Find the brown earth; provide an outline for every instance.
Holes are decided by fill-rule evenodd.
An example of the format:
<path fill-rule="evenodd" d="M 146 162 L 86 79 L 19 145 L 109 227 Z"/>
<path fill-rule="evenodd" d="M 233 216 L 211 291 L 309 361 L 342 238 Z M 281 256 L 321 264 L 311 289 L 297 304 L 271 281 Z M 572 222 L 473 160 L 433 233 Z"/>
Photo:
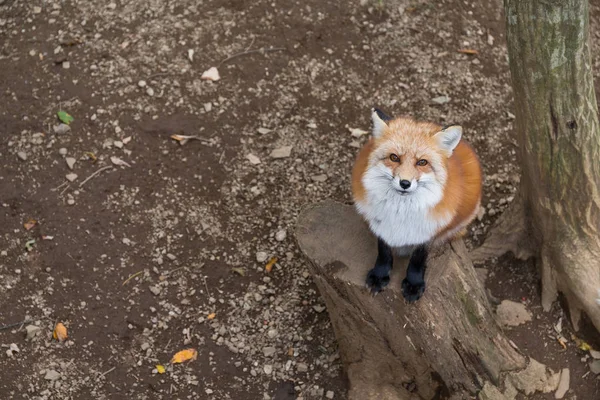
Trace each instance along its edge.
<path fill-rule="evenodd" d="M 472 226 L 468 245 L 478 245 L 490 225 L 512 199 L 518 181 L 501 2 L 370 0 L 354 1 L 158 1 L 0 0 L 0 325 L 18 324 L 0 331 L 0 397 L 15 399 L 296 399 L 345 398 L 346 386 L 330 324 L 292 234 L 298 212 L 309 203 L 328 198 L 350 203 L 349 174 L 358 147 L 367 137 L 352 137 L 349 128 L 368 130 L 371 106 L 440 123 L 460 122 L 483 162 L 486 178 L 484 203 L 486 212 Z M 587 355 L 573 342 L 568 318 L 557 305 L 551 313 L 541 312 L 536 266 L 506 257 L 483 266 L 489 271 L 488 285 L 494 297 L 524 302 L 534 315 L 534 322 L 506 331 L 520 350 L 555 369 L 571 368 L 571 389 L 566 399 L 598 399 L 600 384 L 582 359 Z M 198 350 L 197 360 L 181 365 L 169 365 L 173 353 L 190 346 Z M 62 321 L 69 329 L 69 341 L 60 344 L 50 338 L 55 321 Z M 59 109 L 74 116 L 69 133 L 55 133 Z M 199 76 L 211 66 L 218 66 L 222 79 L 217 82 L 202 81 Z M 593 7 L 594 53 L 599 55 L 598 6 Z M 32 340 L 26 340 L 21 320 L 42 329 Z M 272 150 L 291 145 L 291 156 L 279 160 L 270 156 Z M 173 134 L 200 136 L 182 145 L 169 137 Z M 265 258 L 279 257 L 271 273 L 265 271 Z M 586 331 L 577 334 L 596 347 L 600 344 Z M 479 50 L 474 57 L 456 52 L 464 47 Z M 556 339 L 559 318 L 566 350 Z M 226 61 L 231 55 L 264 48 L 281 50 L 246 53 Z M 32 230 L 23 228 L 29 218 L 38 221 Z M 166 365 L 166 374 L 156 374 L 156 364 Z M 260 164 L 250 163 L 249 154 L 260 158 Z M 65 158 L 76 159 L 71 172 Z M 116 167 L 110 157 L 127 162 Z M 445 95 L 441 105 L 431 100 Z"/>

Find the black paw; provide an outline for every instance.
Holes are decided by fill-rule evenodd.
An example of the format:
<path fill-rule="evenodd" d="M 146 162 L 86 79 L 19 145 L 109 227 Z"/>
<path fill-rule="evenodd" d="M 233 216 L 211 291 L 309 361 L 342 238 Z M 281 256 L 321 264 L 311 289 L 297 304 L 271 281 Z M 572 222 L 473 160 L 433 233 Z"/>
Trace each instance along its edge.
<path fill-rule="evenodd" d="M 411 303 L 415 302 L 421 298 L 425 290 L 425 281 L 415 284 L 412 283 L 405 279 L 402 282 L 402 293 L 407 302 Z"/>
<path fill-rule="evenodd" d="M 384 272 L 380 271 L 373 267 L 368 273 L 366 280 L 366 286 L 370 291 L 372 295 L 375 295 L 382 291 L 384 287 L 388 285 L 390 280 L 389 272 Z"/>

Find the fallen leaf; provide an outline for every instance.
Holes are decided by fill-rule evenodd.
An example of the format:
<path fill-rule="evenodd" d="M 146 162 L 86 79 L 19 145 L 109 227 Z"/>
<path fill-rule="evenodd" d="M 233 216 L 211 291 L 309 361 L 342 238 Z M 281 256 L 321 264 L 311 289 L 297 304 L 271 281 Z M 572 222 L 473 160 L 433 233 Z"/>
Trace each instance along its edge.
<path fill-rule="evenodd" d="M 131 165 L 119 158 L 115 156 L 111 156 L 111 161 L 114 165 L 119 166 L 124 166 L 131 167 Z"/>
<path fill-rule="evenodd" d="M 208 320 L 212 320 L 216 317 L 216 313 L 212 313 L 208 315 L 207 318 Z"/>
<path fill-rule="evenodd" d="M 246 272 L 244 268 L 238 267 L 240 268 L 232 268 L 232 271 L 240 275 L 241 276 L 245 276 L 246 274 Z"/>
<path fill-rule="evenodd" d="M 33 249 L 33 245 L 35 244 L 35 240 L 33 238 L 25 243 L 25 248 L 26 246 L 27 251 L 32 251 Z"/>
<path fill-rule="evenodd" d="M 53 332 L 53 338 L 61 342 L 65 341 L 68 338 L 67 329 L 60 321 L 59 323 L 57 323 Z"/>
<path fill-rule="evenodd" d="M 197 351 L 194 349 L 189 348 L 191 349 L 187 349 L 180 351 L 174 355 L 171 361 L 171 363 L 181 363 L 190 360 L 195 360 L 197 357 Z"/>
<path fill-rule="evenodd" d="M 58 113 L 57 111 L 57 115 L 59 119 L 59 120 L 65 124 L 69 125 L 74 119 L 71 115 L 64 111 L 59 111 Z"/>
<path fill-rule="evenodd" d="M 201 78 L 203 80 L 217 81 L 220 80 L 220 75 L 217 68 L 216 67 L 212 67 L 202 73 Z"/>
<path fill-rule="evenodd" d="M 90 159 L 94 162 L 98 161 L 97 160 L 97 158 L 95 154 L 91 152 L 85 152 L 84 154 Z"/>
<path fill-rule="evenodd" d="M 473 49 L 459 49 L 458 52 L 463 54 L 474 55 L 478 54 L 478 51 Z"/>
<path fill-rule="evenodd" d="M 160 374 L 166 373 L 165 372 L 165 368 L 164 366 L 159 364 L 160 365 L 156 365 L 157 372 Z"/>
<path fill-rule="evenodd" d="M 278 260 L 278 258 L 276 257 L 272 257 L 268 262 L 265 267 L 265 270 L 270 273 L 273 267 L 276 263 Z"/>
<path fill-rule="evenodd" d="M 190 140 L 197 140 L 201 141 L 206 140 L 202 138 L 197 136 L 193 136 L 173 134 L 172 136 L 171 134 L 171 138 L 179 142 L 180 146 L 185 144 Z"/>
<path fill-rule="evenodd" d="M 29 219 L 28 221 L 24 223 L 24 228 L 28 231 L 32 229 L 37 223 L 37 221 L 33 219 Z"/>
<path fill-rule="evenodd" d="M 588 351 L 592 349 L 590 345 L 586 342 L 580 339 L 574 335 L 571 335 L 571 339 L 574 341 L 578 348 L 584 351 Z"/>

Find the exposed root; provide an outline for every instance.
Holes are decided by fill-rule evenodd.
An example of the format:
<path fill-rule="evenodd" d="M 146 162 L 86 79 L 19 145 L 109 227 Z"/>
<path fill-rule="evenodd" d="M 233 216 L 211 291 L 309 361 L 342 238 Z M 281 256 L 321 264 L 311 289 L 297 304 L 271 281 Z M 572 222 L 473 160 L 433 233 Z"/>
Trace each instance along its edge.
<path fill-rule="evenodd" d="M 528 237 L 527 221 L 525 213 L 524 203 L 521 196 L 517 194 L 514 200 L 498 219 L 494 225 L 490 230 L 483 244 L 479 247 L 470 252 L 470 256 L 473 263 L 480 263 L 492 257 L 499 257 L 508 252 L 512 252 L 518 259 L 526 260 L 534 254 L 531 248 L 531 242 Z"/>

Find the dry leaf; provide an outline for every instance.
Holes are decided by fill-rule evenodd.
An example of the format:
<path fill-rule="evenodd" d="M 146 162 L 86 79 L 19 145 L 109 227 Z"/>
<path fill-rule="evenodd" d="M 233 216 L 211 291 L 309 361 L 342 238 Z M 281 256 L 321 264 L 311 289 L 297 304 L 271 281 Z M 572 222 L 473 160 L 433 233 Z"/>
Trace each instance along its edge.
<path fill-rule="evenodd" d="M 216 67 L 212 67 L 202 73 L 201 78 L 202 80 L 206 80 L 217 81 L 220 79 L 220 75 Z"/>
<path fill-rule="evenodd" d="M 278 258 L 276 257 L 272 257 L 268 262 L 265 267 L 265 269 L 267 272 L 271 272 L 272 269 L 275 264 L 278 260 Z"/>
<path fill-rule="evenodd" d="M 216 317 L 216 313 L 212 313 L 208 315 L 207 318 L 208 320 L 212 320 Z"/>
<path fill-rule="evenodd" d="M 459 49 L 458 52 L 464 54 L 470 55 L 474 55 L 478 54 L 478 51 L 474 49 Z"/>
<path fill-rule="evenodd" d="M 180 351 L 174 355 L 171 361 L 171 363 L 181 363 L 190 360 L 195 360 L 197 357 L 197 351 L 194 349 L 189 348 L 191 349 L 187 349 Z"/>
<path fill-rule="evenodd" d="M 246 274 L 246 273 L 245 269 L 240 267 L 235 267 L 237 268 L 232 268 L 232 271 L 240 275 L 241 276 L 245 276 Z"/>
<path fill-rule="evenodd" d="M 67 330 L 67 328 L 60 322 L 55 325 L 55 328 L 53 332 L 53 338 L 61 342 L 65 341 L 68 337 Z"/>
<path fill-rule="evenodd" d="M 156 365 L 156 369 L 159 374 L 161 374 L 165 373 L 165 368 L 164 366 L 159 364 L 160 365 Z"/>
<path fill-rule="evenodd" d="M 564 338 L 558 337 L 557 339 L 560 345 L 561 345 L 566 351 L 567 347 L 564 340 L 562 339 Z"/>
<path fill-rule="evenodd" d="M 97 159 L 96 155 L 92 152 L 85 152 L 84 154 L 90 159 L 94 162 L 98 161 L 97 160 Z"/>
<path fill-rule="evenodd" d="M 28 231 L 32 229 L 37 223 L 37 221 L 33 219 L 29 219 L 28 221 L 24 223 L 24 228 Z"/>
<path fill-rule="evenodd" d="M 117 166 L 124 166 L 131 167 L 131 165 L 123 160 L 115 156 L 113 156 L 110 158 L 112 163 Z"/>

